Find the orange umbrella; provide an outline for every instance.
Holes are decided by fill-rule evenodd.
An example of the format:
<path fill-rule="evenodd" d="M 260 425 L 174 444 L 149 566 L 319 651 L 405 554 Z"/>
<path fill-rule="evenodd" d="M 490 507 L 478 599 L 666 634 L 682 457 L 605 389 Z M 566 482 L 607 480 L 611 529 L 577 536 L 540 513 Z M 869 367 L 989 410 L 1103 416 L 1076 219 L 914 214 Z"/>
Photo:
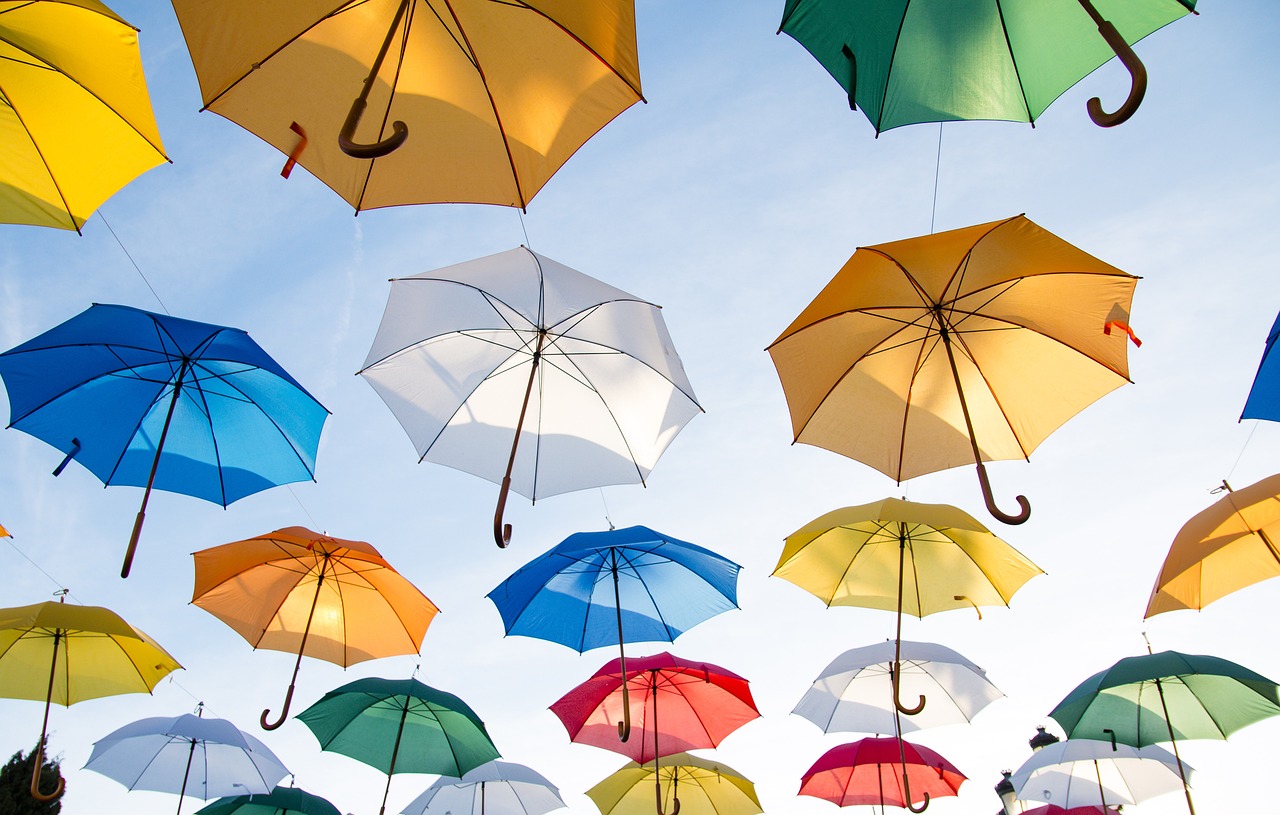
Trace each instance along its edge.
<path fill-rule="evenodd" d="M 439 609 L 415 586 L 395 570 L 371 544 L 325 536 L 301 527 L 290 527 L 257 537 L 195 552 L 195 586 L 192 602 L 222 620 L 254 646 L 299 655 L 279 719 L 271 725 L 267 721 L 269 710 L 264 710 L 260 722 L 265 729 L 279 728 L 287 716 L 303 654 L 346 667 L 368 659 L 418 653 L 427 628 Z"/>

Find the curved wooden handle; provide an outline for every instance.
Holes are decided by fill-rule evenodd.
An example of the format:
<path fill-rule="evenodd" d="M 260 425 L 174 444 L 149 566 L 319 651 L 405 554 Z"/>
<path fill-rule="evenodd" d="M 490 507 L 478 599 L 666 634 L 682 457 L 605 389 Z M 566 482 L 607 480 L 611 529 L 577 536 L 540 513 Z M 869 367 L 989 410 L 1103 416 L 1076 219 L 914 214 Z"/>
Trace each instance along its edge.
<path fill-rule="evenodd" d="M 1016 500 L 1020 508 L 1020 513 L 1016 515 L 1011 515 L 1000 510 L 996 505 L 988 476 L 983 463 L 979 461 L 976 466 L 981 487 L 986 506 L 991 515 L 1005 524 L 1014 525 L 1025 523 L 1029 519 L 1030 513 L 1030 507 L 1028 499 L 1022 495 L 1017 495 Z"/>
<path fill-rule="evenodd" d="M 1129 72 L 1132 80 L 1128 96 L 1122 105 L 1113 113 L 1108 113 L 1103 110 L 1101 100 L 1096 96 L 1087 101 L 1087 110 L 1094 123 L 1102 127 L 1112 127 L 1127 121 L 1136 111 L 1144 97 L 1147 86 L 1147 74 L 1144 64 L 1110 21 L 1101 20 L 1097 22 L 1099 32 Z"/>
<path fill-rule="evenodd" d="M 503 524 L 503 518 L 508 495 L 510 490 L 511 478 L 507 474 L 502 482 L 496 507 L 494 519 L 494 536 L 495 542 L 499 548 L 507 548 L 511 540 L 512 528 L 511 524 Z"/>
<path fill-rule="evenodd" d="M 43 734 L 37 748 L 30 788 L 30 793 L 33 798 L 42 802 L 50 802 L 60 797 L 65 789 L 65 779 L 59 777 L 57 786 L 53 792 L 48 794 L 42 793 L 39 788 L 40 775 L 44 756 L 43 752 L 44 740 Z"/>
<path fill-rule="evenodd" d="M 895 707 L 898 711 L 906 715 L 915 715 L 921 712 L 925 706 L 926 699 L 923 694 L 919 695 L 918 702 L 914 708 L 909 708 L 904 705 L 900 698 L 900 663 L 895 662 L 892 674 L 892 679 L 893 699 Z"/>
<path fill-rule="evenodd" d="M 269 709 L 264 709 L 260 717 L 260 726 L 266 730 L 274 730 L 282 726 L 288 715 L 295 686 L 291 683 L 288 689 L 284 702 L 283 710 L 278 719 L 273 723 L 268 723 L 268 717 L 270 713 Z"/>
<path fill-rule="evenodd" d="M 354 135 L 367 103 L 364 98 L 357 98 L 353 103 L 338 137 L 339 145 L 343 152 L 354 158 L 371 159 L 382 157 L 399 148 L 407 138 L 408 132 L 407 124 L 398 120 L 392 123 L 393 133 L 385 139 L 371 144 L 363 144 L 354 142 Z"/>
<path fill-rule="evenodd" d="M 631 718 L 629 704 L 629 694 L 624 670 L 622 690 L 623 702 L 623 721 L 618 722 L 618 727 L 619 737 L 621 742 L 626 742 L 629 738 L 631 731 Z"/>
<path fill-rule="evenodd" d="M 904 765 L 903 779 L 903 783 L 905 803 L 906 808 L 915 813 L 923 813 L 928 807 L 931 797 L 928 792 L 923 793 L 923 798 L 922 802 L 918 808 L 912 803 L 909 785 L 909 779 L 906 773 Z"/>

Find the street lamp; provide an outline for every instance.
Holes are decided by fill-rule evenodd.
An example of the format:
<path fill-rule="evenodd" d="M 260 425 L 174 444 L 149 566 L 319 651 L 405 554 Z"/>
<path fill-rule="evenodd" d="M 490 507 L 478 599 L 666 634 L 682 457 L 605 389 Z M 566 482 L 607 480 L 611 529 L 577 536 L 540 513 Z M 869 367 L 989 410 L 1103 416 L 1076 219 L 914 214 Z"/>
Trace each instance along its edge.
<path fill-rule="evenodd" d="M 1034 753 L 1043 748 L 1060 741 L 1055 735 L 1047 733 L 1044 726 L 1037 726 L 1037 734 L 1028 741 L 1029 745 Z"/>

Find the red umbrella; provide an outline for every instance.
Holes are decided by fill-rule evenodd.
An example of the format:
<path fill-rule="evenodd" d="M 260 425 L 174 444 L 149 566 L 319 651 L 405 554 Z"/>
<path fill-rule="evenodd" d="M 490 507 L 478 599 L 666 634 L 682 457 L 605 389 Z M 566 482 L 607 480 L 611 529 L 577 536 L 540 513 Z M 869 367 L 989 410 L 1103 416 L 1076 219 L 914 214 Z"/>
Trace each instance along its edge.
<path fill-rule="evenodd" d="M 932 796 L 954 796 L 966 778 L 956 767 L 934 751 L 893 737 L 866 738 L 830 749 L 804 774 L 799 794 L 825 799 L 840 806 L 871 805 L 906 807 L 914 812 L 923 812 Z M 915 807 L 917 800 L 923 805 Z"/>
<path fill-rule="evenodd" d="M 627 659 L 626 683 L 633 726 L 631 739 L 621 741 L 619 723 L 623 717 L 623 677 L 620 658 L 606 663 L 597 673 L 550 706 L 551 711 L 563 722 L 573 742 L 592 745 L 622 754 L 642 765 L 656 758 L 693 749 L 716 747 L 726 735 L 759 716 L 746 679 L 713 664 L 687 661 L 664 652 L 652 656 Z"/>

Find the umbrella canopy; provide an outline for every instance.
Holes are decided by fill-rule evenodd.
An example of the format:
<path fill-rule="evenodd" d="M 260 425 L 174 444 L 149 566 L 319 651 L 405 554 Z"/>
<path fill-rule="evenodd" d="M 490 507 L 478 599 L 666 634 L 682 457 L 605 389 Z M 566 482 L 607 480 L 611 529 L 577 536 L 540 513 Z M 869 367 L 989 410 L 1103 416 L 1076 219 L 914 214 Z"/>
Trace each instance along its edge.
<path fill-rule="evenodd" d="M 580 146 L 616 116 L 641 98 L 633 0 L 566 3 L 543 0 L 341 0 L 299 3 L 265 14 L 256 0 L 209 4 L 193 0 L 173 3 L 198 77 L 205 108 L 228 118 L 292 157 L 342 197 L 358 210 L 412 203 L 483 203 L 525 207 L 541 187 Z"/>
<path fill-rule="evenodd" d="M 1037 750 L 1010 778 L 1019 799 L 1052 802 L 1062 807 L 1094 806 L 1104 807 L 1117 804 L 1137 804 L 1150 798 L 1181 789 L 1182 771 L 1190 776 L 1191 767 L 1179 768 L 1179 760 L 1171 753 L 1155 745 L 1138 748 L 1123 744 L 1085 739 L 1068 739 Z"/>
<path fill-rule="evenodd" d="M 561 720 L 574 743 L 588 744 L 617 752 L 641 764 L 685 750 L 716 747 L 727 735 L 759 716 L 747 679 L 713 664 L 688 661 L 664 652 L 655 655 L 630 659 L 624 675 L 619 659 L 608 662 L 590 678 L 551 705 L 550 710 Z M 627 685 L 629 720 L 638 723 L 639 732 L 623 742 L 617 724 L 624 714 L 622 686 Z"/>
<path fill-rule="evenodd" d="M 1273 351 L 1280 336 L 1280 313 L 1268 334 L 1262 359 L 1242 412 L 1241 419 L 1264 419 L 1272 421 L 1280 421 L 1280 352 Z"/>
<path fill-rule="evenodd" d="M 312 479 L 320 433 L 329 412 L 242 330 L 161 315 L 125 306 L 95 304 L 81 314 L 0 355 L 0 375 L 4 380 L 10 404 L 10 425 L 54 446 L 89 469 L 103 484 L 147 487 L 121 574 L 127 577 L 152 486 L 225 505 L 276 485 Z"/>
<path fill-rule="evenodd" d="M 327 800 L 323 798 L 296 788 L 277 788 L 264 795 L 255 794 L 226 797 L 209 804 L 197 811 L 197 815 L 342 815 L 339 809 Z"/>
<path fill-rule="evenodd" d="M 239 789 L 253 795 L 269 793 L 289 771 L 264 743 L 225 720 L 185 714 L 177 717 L 160 717 L 138 720 L 116 730 L 96 742 L 85 769 L 95 771 L 124 785 L 130 790 L 147 790 L 179 794 L 178 811 L 181 812 L 181 797 L 189 794 L 205 799 L 235 795 Z"/>
<path fill-rule="evenodd" d="M 412 583 L 401 575 L 369 543 L 329 537 L 298 526 L 196 552 L 193 603 L 221 619 L 254 646 L 299 655 L 282 713 L 273 725 L 268 724 L 265 710 L 260 723 L 269 730 L 280 726 L 287 716 L 302 656 L 306 655 L 346 667 L 370 659 L 419 653 L 426 630 L 439 609 Z"/>
<path fill-rule="evenodd" d="M 570 491 L 614 484 L 643 483 L 663 452 L 685 424 L 701 411 L 658 307 L 523 247 L 394 281 L 377 335 L 360 372 L 398 418 L 416 447 L 419 458 L 462 470 L 502 485 L 495 521 L 495 539 L 505 545 L 501 516 L 508 488 L 533 500 Z"/>
<path fill-rule="evenodd" d="M 1129 381 L 1127 355 L 1128 314 L 1137 278 L 1096 259 L 1019 215 L 1009 219 L 858 249 L 843 268 L 768 349 L 786 393 L 795 441 L 828 449 L 867 464 L 898 481 L 975 462 L 989 510 L 1005 523 L 1025 522 L 1031 509 L 1020 495 L 1021 514 L 1005 514 L 995 505 L 983 461 L 1026 458 L 1047 436 L 1087 405 Z"/>
<path fill-rule="evenodd" d="M 455 695 L 436 689 L 414 679 L 365 678 L 337 688 L 297 716 L 314 734 L 324 750 L 344 754 L 389 775 L 380 813 L 384 813 L 391 779 L 394 773 L 427 773 L 460 777 L 473 768 L 500 757 L 477 713 Z"/>
<path fill-rule="evenodd" d="M 841 806 L 870 805 L 906 807 L 916 812 L 923 811 L 932 797 L 954 796 L 966 778 L 955 766 L 931 749 L 894 737 L 884 738 L 867 738 L 832 748 L 816 761 L 803 775 L 799 794 L 821 798 Z"/>
<path fill-rule="evenodd" d="M 4 88 L 5 103 L 0 109 L 5 160 L 0 185 L 0 221 L 77 230 L 113 194 L 145 171 L 167 161 L 144 80 L 136 29 L 97 0 L 37 0 L 33 2 L 7 3 L 0 24 L 0 87 Z"/>
<path fill-rule="evenodd" d="M 40 604 L 0 609 L 0 697 L 45 701 L 44 721 L 36 755 L 31 788 L 33 796 L 45 802 L 60 796 L 63 789 L 62 779 L 53 794 L 41 793 L 37 788 L 51 703 L 69 706 L 84 700 L 126 693 L 149 693 L 162 678 L 182 666 L 146 634 L 128 624 L 115 613 L 102 607 L 71 605 L 60 602 L 45 602 Z"/>
<path fill-rule="evenodd" d="M 527 766 L 495 760 L 470 770 L 460 778 L 447 776 L 439 779 L 401 811 L 402 815 L 486 815 L 486 811 L 503 815 L 540 815 L 566 806 L 557 789 L 548 779 Z"/>
<path fill-rule="evenodd" d="M 894 642 L 887 641 L 845 651 L 825 668 L 792 711 L 819 726 L 825 732 L 857 732 L 891 734 L 971 721 L 978 712 L 1003 695 L 987 678 L 985 671 L 958 653 L 940 644 L 903 641 L 899 650 Z M 907 698 L 926 697 L 932 701 L 919 714 L 903 718 L 894 716 L 894 675 L 895 653 L 899 655 L 900 693 Z"/>
<path fill-rule="evenodd" d="M 1192 517 L 1175 536 L 1155 584 L 1144 617 L 1179 609 L 1202 609 L 1212 602 L 1245 587 L 1280 575 L 1280 474 L 1276 474 L 1236 492 L 1223 482 L 1224 496 L 1207 509 Z"/>
<path fill-rule="evenodd" d="M 677 810 L 685 815 L 754 815 L 763 811 L 752 782 L 731 767 L 686 753 L 678 753 L 669 757 L 669 761 L 656 771 L 647 765 L 630 762 L 585 792 L 604 815 L 649 815 L 654 811 L 655 793 L 650 791 L 649 784 L 656 783 L 657 809 L 659 813 L 673 813 Z"/>
<path fill-rule="evenodd" d="M 1045 805 L 1023 810 L 1022 815 L 1119 815 L 1120 810 L 1109 807 L 1105 808 L 1094 806 L 1082 806 L 1066 808 L 1051 804 Z"/>
<path fill-rule="evenodd" d="M 1134 77 L 1128 100 L 1113 114 L 1104 113 L 1096 97 L 1088 105 L 1092 119 L 1103 127 L 1121 123 L 1134 113 L 1146 89 L 1146 70 L 1129 45 L 1194 10 L 1196 0 L 1045 0 L 1041 2 L 975 2 L 960 7 L 937 0 L 904 0 L 889 5 L 867 0 L 787 0 L 780 28 L 804 46 L 846 91 L 851 108 L 861 106 L 877 133 L 907 124 L 973 119 L 1033 122 L 1060 95 L 1113 56 L 1119 56 Z"/>
<path fill-rule="evenodd" d="M 816 519 L 788 537 L 773 574 L 798 585 L 831 605 L 874 608 L 896 612 L 895 649 L 900 648 L 902 613 L 920 616 L 953 609 L 1007 604 L 1015 591 L 1042 570 L 963 511 L 947 505 L 923 504 L 888 498 L 874 503 L 835 510 Z M 892 696 L 896 710 L 912 715 L 922 712 L 925 696 L 911 709 L 902 704 L 899 691 Z"/>

